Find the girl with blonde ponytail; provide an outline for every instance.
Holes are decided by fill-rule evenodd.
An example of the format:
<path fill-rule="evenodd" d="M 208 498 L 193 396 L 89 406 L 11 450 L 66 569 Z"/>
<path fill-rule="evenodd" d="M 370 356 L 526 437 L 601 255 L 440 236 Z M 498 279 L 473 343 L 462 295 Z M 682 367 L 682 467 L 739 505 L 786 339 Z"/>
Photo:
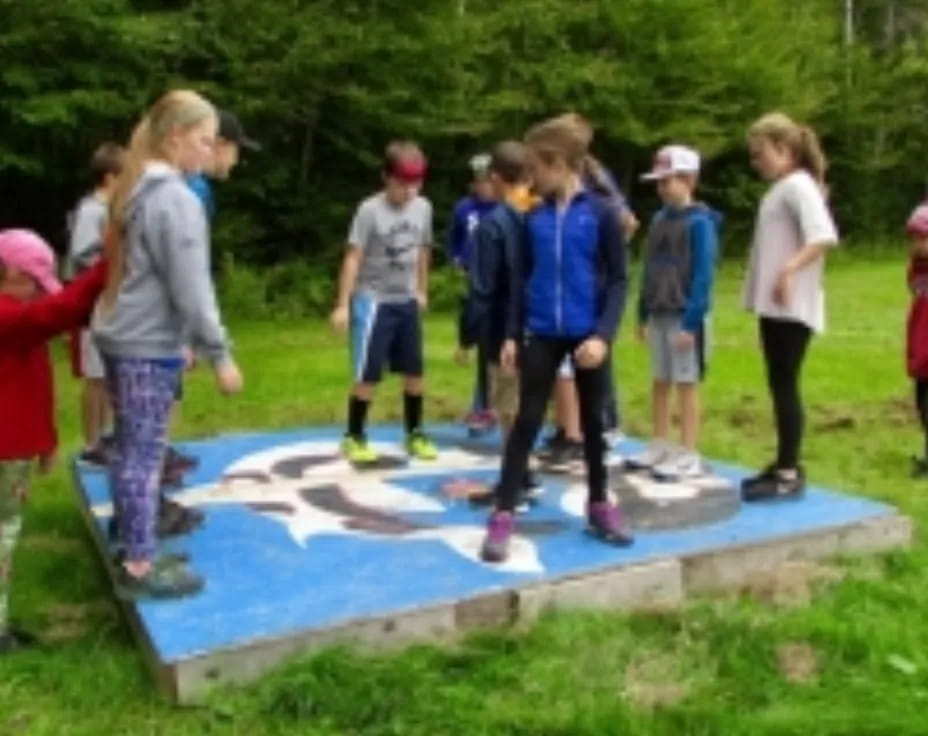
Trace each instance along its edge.
<path fill-rule="evenodd" d="M 117 591 L 125 599 L 177 597 L 199 591 L 203 580 L 175 559 L 159 557 L 156 548 L 156 513 L 168 423 L 183 364 L 183 346 L 190 344 L 212 363 L 221 392 L 236 393 L 243 385 L 220 317 L 209 269 L 209 232 L 203 208 L 182 177 L 200 171 L 209 160 L 217 132 L 217 115 L 211 103 L 192 91 L 173 91 L 163 96 L 136 126 L 129 144 L 124 169 L 110 203 L 110 230 L 106 241 L 110 264 L 108 284 L 93 321 L 93 333 L 105 363 L 107 387 L 114 411 L 117 456 L 109 471 L 122 561 Z"/>
<path fill-rule="evenodd" d="M 838 234 L 825 200 L 826 160 L 814 130 L 776 111 L 760 118 L 747 131 L 752 164 L 762 178 L 772 183 L 759 205 L 744 292 L 745 307 L 759 316 L 759 330 L 776 422 L 778 454 L 775 462 L 759 475 L 742 482 L 742 496 L 745 501 L 802 495 L 805 487 L 805 473 L 800 461 L 804 416 L 799 390 L 800 371 L 811 335 L 824 329 L 824 296 L 822 282 L 826 250 L 838 244 Z"/>

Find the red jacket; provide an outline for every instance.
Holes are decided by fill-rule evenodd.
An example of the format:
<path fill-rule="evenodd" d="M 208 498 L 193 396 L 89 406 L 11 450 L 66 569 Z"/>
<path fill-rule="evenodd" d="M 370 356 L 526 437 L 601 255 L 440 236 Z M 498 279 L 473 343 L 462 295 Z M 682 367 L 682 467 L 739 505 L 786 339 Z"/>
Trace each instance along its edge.
<path fill-rule="evenodd" d="M 54 412 L 54 392 L 52 370 L 47 341 L 57 334 L 87 323 L 95 303 L 105 284 L 107 266 L 102 261 L 68 285 L 58 294 L 40 297 L 34 301 L 25 302 L 5 294 L 0 294 L 0 460 L 29 459 L 51 453 L 57 445 Z"/>
<path fill-rule="evenodd" d="M 908 273 L 908 284 L 912 299 L 908 317 L 907 332 L 907 369 L 910 376 L 917 379 L 928 379 L 928 260 L 917 260 L 913 259 L 910 263 Z"/>

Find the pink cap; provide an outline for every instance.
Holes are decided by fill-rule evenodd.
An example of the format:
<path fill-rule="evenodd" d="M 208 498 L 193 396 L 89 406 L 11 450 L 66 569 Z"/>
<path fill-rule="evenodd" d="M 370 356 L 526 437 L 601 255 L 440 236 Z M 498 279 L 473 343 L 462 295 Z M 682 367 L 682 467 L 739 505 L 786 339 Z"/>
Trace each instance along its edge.
<path fill-rule="evenodd" d="M 928 235 L 928 203 L 923 203 L 916 207 L 908 219 L 906 225 L 906 233 L 920 236 L 924 236 Z"/>
<path fill-rule="evenodd" d="M 19 270 L 33 278 L 46 293 L 55 293 L 61 290 L 61 285 L 56 276 L 56 260 L 54 252 L 47 242 L 34 232 L 23 229 L 9 229 L 0 231 L 0 260 L 5 266 Z"/>

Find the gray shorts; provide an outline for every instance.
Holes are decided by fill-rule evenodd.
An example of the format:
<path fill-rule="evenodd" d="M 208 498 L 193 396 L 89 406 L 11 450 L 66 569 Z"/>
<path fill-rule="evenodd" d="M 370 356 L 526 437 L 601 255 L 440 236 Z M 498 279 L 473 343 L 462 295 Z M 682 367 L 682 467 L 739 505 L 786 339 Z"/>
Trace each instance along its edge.
<path fill-rule="evenodd" d="M 706 332 L 704 324 L 695 333 L 695 343 L 691 348 L 681 349 L 676 345 L 676 337 L 681 331 L 681 317 L 675 316 L 650 316 L 647 325 L 651 355 L 652 373 L 654 380 L 671 383 L 697 383 L 702 380 L 706 365 Z"/>
<path fill-rule="evenodd" d="M 101 356 L 89 329 L 82 329 L 80 335 L 80 352 L 81 374 L 84 378 L 100 380 L 104 379 L 104 366 Z"/>

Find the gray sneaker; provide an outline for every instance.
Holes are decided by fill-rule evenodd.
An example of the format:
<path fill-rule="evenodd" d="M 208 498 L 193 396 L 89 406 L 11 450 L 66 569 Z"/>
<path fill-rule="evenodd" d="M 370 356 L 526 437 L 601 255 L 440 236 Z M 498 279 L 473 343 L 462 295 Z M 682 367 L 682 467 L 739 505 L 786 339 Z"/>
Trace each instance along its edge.
<path fill-rule="evenodd" d="M 115 588 L 117 596 L 123 601 L 136 601 L 150 599 L 171 599 L 185 597 L 198 593 L 203 589 L 205 582 L 203 578 L 192 571 L 184 564 L 174 564 L 163 558 L 156 559 L 146 575 L 139 577 L 131 575 L 123 565 L 119 567 Z"/>

